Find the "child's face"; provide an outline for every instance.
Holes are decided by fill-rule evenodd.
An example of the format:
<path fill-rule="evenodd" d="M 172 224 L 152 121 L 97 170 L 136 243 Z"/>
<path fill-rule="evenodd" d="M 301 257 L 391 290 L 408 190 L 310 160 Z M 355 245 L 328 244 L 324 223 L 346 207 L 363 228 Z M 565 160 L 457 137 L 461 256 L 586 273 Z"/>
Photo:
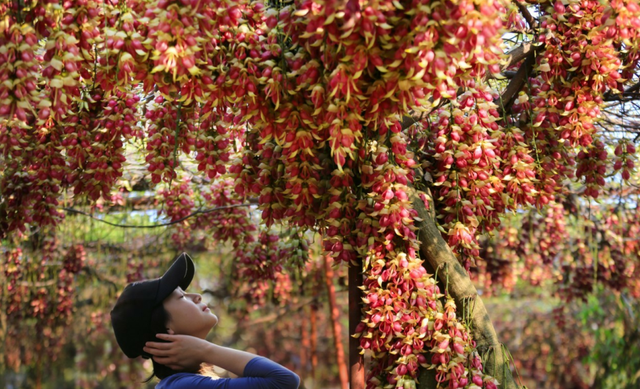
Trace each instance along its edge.
<path fill-rule="evenodd" d="M 178 286 L 163 302 L 164 308 L 169 312 L 170 316 L 169 328 L 176 334 L 192 335 L 204 339 L 208 333 L 218 322 L 218 317 L 207 308 L 205 304 L 201 302 L 201 295 L 192 293 L 186 293 Z"/>

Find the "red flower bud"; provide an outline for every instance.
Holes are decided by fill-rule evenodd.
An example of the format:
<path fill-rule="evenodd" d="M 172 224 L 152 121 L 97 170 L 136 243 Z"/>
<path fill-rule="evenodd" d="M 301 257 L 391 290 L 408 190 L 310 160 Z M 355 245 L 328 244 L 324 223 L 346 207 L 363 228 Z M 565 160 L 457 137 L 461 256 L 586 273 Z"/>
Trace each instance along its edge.
<path fill-rule="evenodd" d="M 630 143 L 628 143 L 626 149 L 627 153 L 631 154 L 635 153 L 636 149 L 634 145 Z"/>

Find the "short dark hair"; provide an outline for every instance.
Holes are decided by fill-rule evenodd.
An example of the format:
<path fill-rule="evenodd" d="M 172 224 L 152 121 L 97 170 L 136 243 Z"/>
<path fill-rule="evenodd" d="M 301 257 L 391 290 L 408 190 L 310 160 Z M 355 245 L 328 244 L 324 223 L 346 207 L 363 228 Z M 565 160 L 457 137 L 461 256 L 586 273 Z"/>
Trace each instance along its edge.
<path fill-rule="evenodd" d="M 148 341 L 161 342 L 167 342 L 166 340 L 158 339 L 155 335 L 159 333 L 168 333 L 168 329 L 167 326 L 171 317 L 169 312 L 165 308 L 163 304 L 161 303 L 152 310 L 151 317 L 151 324 Z M 154 376 L 162 379 L 179 372 L 172 369 L 165 365 L 159 363 L 152 359 L 151 358 L 153 366 L 153 373 L 143 382 L 145 383 L 149 382 Z"/>

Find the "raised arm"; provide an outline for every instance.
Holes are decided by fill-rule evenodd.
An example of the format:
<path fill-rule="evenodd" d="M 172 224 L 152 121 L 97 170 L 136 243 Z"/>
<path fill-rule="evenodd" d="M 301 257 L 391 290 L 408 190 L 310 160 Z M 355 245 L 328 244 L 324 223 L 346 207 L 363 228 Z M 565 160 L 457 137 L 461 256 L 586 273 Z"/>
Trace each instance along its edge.
<path fill-rule="evenodd" d="M 209 377 L 190 374 L 177 374 L 167 378 L 166 388 L 179 389 L 297 389 L 300 381 L 297 375 L 284 367 L 266 358 L 251 353 L 217 345 L 198 338 L 186 335 L 179 335 L 157 334 L 158 338 L 165 340 L 169 343 L 148 342 L 144 350 L 150 353 L 155 361 L 170 367 L 175 370 L 195 370 L 202 363 L 212 364 L 223 368 L 242 378 L 213 380 Z"/>

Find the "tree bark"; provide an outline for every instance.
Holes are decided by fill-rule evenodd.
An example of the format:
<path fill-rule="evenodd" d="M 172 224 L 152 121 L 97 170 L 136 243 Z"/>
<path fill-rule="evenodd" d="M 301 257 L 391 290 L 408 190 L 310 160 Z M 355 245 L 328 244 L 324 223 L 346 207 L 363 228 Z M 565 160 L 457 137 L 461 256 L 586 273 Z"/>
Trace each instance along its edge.
<path fill-rule="evenodd" d="M 521 61 L 527 57 L 533 49 L 533 44 L 530 42 L 526 42 L 521 44 L 521 45 L 506 53 L 507 61 L 503 68 L 504 72 L 508 67 Z"/>
<path fill-rule="evenodd" d="M 302 307 L 302 318 L 304 319 L 300 320 L 301 326 L 300 325 L 301 337 L 300 359 L 301 367 L 300 376 L 303 386 L 307 377 L 308 357 L 308 352 L 310 349 L 310 343 L 307 328 L 307 322 L 304 318 L 306 315 L 306 308 Z"/>
<path fill-rule="evenodd" d="M 507 87 L 499 98 L 493 102 L 499 106 L 499 112 L 508 112 L 515 100 L 518 94 L 525 84 L 532 73 L 536 60 L 536 55 L 543 50 L 544 46 L 543 45 L 537 46 L 532 48 L 531 43 L 527 46 L 523 45 L 523 53 L 526 53 L 524 62 L 520 66 L 514 77 L 510 81 Z"/>
<path fill-rule="evenodd" d="M 416 221 L 418 239 L 421 241 L 420 254 L 425 263 L 425 267 L 429 273 L 433 274 L 433 269 L 439 269 L 438 276 L 440 284 L 448 277 L 448 292 L 453 298 L 459 312 L 472 301 L 470 308 L 471 325 L 470 332 L 472 337 L 476 342 L 478 352 L 483 358 L 484 371 L 498 380 L 502 389 L 514 389 L 519 387 L 516 383 L 511 372 L 508 358 L 503 353 L 502 344 L 500 343 L 485 307 L 465 269 L 462 267 L 437 228 L 435 217 L 433 200 L 430 191 L 426 191 L 429 204 L 428 210 L 421 198 L 414 191 L 411 195 L 411 199 L 421 221 Z M 428 388 L 429 379 L 420 381 L 420 389 Z"/>
<path fill-rule="evenodd" d="M 311 306 L 310 323 L 310 349 L 311 369 L 312 387 L 315 389 L 318 387 L 317 382 L 317 367 L 318 363 L 317 348 L 318 331 L 317 330 L 317 315 L 318 307 L 314 302 Z"/>
<path fill-rule="evenodd" d="M 35 389 L 41 389 L 42 387 L 42 378 L 43 372 L 42 359 L 42 355 L 43 351 L 41 349 L 38 353 L 37 357 L 36 368 L 36 376 Z"/>
<path fill-rule="evenodd" d="M 350 380 L 350 389 L 364 389 L 364 360 L 358 349 L 360 343 L 360 339 L 350 336 L 355 333 L 356 326 L 361 322 L 361 291 L 358 287 L 362 285 L 362 260 L 358 259 L 348 267 L 348 273 L 349 316 L 349 358 Z"/>
<path fill-rule="evenodd" d="M 333 281 L 334 273 L 327 255 L 323 255 L 324 266 L 325 274 L 324 278 L 327 290 L 331 323 L 334 341 L 334 347 L 336 355 L 336 362 L 339 374 L 341 389 L 348 389 L 349 384 L 348 379 L 347 368 L 344 357 L 344 352 L 341 335 L 341 326 L 339 320 L 339 311 L 337 306 L 335 288 Z"/>

